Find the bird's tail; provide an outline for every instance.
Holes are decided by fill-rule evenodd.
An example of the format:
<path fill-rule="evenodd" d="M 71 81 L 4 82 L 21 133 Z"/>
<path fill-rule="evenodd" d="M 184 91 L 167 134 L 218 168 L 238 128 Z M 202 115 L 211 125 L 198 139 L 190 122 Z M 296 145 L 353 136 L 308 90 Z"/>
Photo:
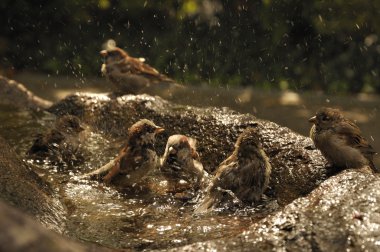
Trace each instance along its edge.
<path fill-rule="evenodd" d="M 172 83 L 176 83 L 176 81 L 167 76 L 163 74 L 160 74 L 159 77 L 160 81 L 163 82 Z"/>
<path fill-rule="evenodd" d="M 369 164 L 370 168 L 376 173 L 380 173 L 380 169 L 374 165 L 373 161 L 371 160 Z"/>

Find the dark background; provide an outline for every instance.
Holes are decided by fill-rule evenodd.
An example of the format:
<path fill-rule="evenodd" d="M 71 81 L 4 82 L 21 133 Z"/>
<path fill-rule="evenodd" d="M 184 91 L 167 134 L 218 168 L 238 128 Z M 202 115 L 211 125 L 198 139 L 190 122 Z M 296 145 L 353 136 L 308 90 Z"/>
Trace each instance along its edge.
<path fill-rule="evenodd" d="M 364 0 L 343 1 L 339 0 L 318 1 L 290 0 L 205 0 L 149 1 L 131 0 L 127 1 L 109 0 L 90 1 L 84 0 L 48 0 L 44 1 L 2 0 L 0 4 L 0 71 L 4 74 L 11 75 L 15 72 L 25 70 L 58 75 L 67 75 L 82 78 L 99 75 L 101 59 L 98 53 L 103 43 L 109 39 L 115 39 L 119 47 L 126 49 L 132 56 L 145 57 L 148 63 L 182 83 L 230 86 L 240 85 L 257 87 L 267 89 L 322 90 L 331 94 L 353 92 L 380 92 L 380 85 L 378 81 L 380 45 L 378 38 L 380 30 L 380 1 Z"/>

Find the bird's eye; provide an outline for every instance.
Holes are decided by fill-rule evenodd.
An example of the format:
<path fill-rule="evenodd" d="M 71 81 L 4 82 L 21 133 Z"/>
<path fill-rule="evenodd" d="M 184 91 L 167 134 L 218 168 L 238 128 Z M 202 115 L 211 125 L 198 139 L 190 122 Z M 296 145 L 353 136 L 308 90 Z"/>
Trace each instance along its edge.
<path fill-rule="evenodd" d="M 330 119 L 331 118 L 326 115 L 323 115 L 321 119 L 323 120 L 321 121 L 329 121 Z"/>
<path fill-rule="evenodd" d="M 70 126 L 73 128 L 79 127 L 79 123 L 76 121 L 70 121 Z"/>

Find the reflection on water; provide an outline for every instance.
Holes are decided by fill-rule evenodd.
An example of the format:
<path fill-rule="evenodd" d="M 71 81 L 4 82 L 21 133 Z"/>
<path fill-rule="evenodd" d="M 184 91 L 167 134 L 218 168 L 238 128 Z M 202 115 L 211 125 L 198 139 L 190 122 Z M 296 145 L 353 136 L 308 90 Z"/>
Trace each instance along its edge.
<path fill-rule="evenodd" d="M 111 139 L 87 129 L 87 141 L 83 144 L 87 151 L 85 164 L 73 169 L 63 169 L 47 163 L 38 164 L 38 173 L 51 183 L 67 207 L 69 214 L 67 218 L 67 235 L 82 240 L 94 242 L 110 247 L 142 249 L 165 248 L 178 246 L 195 242 L 240 234 L 251 224 L 277 208 L 275 204 L 267 204 L 267 208 L 249 208 L 233 214 L 221 213 L 196 217 L 192 213 L 193 204 L 166 194 L 159 177 L 152 175 L 141 184 L 141 188 L 122 190 L 101 183 L 81 179 L 80 175 L 97 168 L 112 159 L 123 143 L 123 139 Z M 356 120 L 368 139 L 372 139 L 375 149 L 380 150 L 380 133 L 378 129 L 379 120 L 377 113 L 380 103 L 378 97 L 331 97 L 318 94 L 306 94 L 267 92 L 260 92 L 250 89 L 241 89 L 235 90 L 199 87 L 170 94 L 156 90 L 155 92 L 170 100 L 183 104 L 206 106 L 230 107 L 242 113 L 252 113 L 259 117 L 273 121 L 306 135 L 310 127 L 307 120 L 320 106 L 335 106 L 343 108 L 351 119 Z M 45 131 L 54 122 L 54 117 L 44 112 L 36 113 L 22 111 L 6 106 L 0 106 L 0 132 L 22 157 L 30 146 L 36 133 Z M 28 81 L 28 87 L 43 97 L 56 100 L 63 94 L 74 92 L 77 88 L 74 81 L 65 79 L 52 81 L 62 81 L 62 88 L 56 88 L 48 83 L 35 81 L 29 75 L 25 81 L 22 75 L 17 80 L 24 82 Z M 100 80 L 91 81 L 91 86 L 82 85 L 80 91 L 93 91 L 100 92 L 109 91 L 103 84 L 108 82 Z M 380 166 L 378 157 L 375 162 Z"/>
<path fill-rule="evenodd" d="M 147 248 L 165 248 L 188 244 L 194 242 L 217 238 L 237 234 L 248 227 L 254 221 L 251 216 L 247 216 L 215 215 L 211 217 L 204 216 L 200 217 L 192 216 L 191 205 L 185 205 L 169 197 L 153 195 L 148 193 L 134 194 L 135 195 L 119 193 L 112 188 L 99 184 L 93 183 L 88 184 L 82 181 L 77 183 L 71 183 L 66 185 L 66 198 L 75 206 L 69 219 L 69 231 L 72 236 L 88 241 L 94 241 L 106 246 L 113 247 L 142 249 Z"/>
<path fill-rule="evenodd" d="M 217 213 L 201 216 L 193 216 L 193 203 L 165 193 L 165 183 L 161 183 L 163 178 L 156 174 L 150 176 L 136 188 L 119 190 L 114 186 L 109 186 L 99 182 L 82 179 L 81 175 L 97 168 L 112 159 L 119 149 L 123 139 L 107 139 L 102 135 L 86 129 L 87 137 L 84 147 L 86 151 L 86 163 L 74 168 L 70 168 L 54 165 L 48 162 L 35 163 L 36 167 L 36 172 L 53 186 L 68 210 L 66 234 L 72 238 L 96 243 L 113 248 L 154 249 L 161 249 L 179 246 L 201 241 L 231 236 L 239 234 L 252 224 L 277 208 L 276 204 L 270 204 L 266 207 L 249 208 L 233 213 Z M 16 147 L 16 150 L 22 157 L 32 143 L 35 133 L 46 131 L 54 122 L 54 117 L 45 113 L 24 112 L 6 107 L 0 106 L 0 117 L 5 123 L 0 125 L 0 135 L 4 136 L 11 145 Z"/>

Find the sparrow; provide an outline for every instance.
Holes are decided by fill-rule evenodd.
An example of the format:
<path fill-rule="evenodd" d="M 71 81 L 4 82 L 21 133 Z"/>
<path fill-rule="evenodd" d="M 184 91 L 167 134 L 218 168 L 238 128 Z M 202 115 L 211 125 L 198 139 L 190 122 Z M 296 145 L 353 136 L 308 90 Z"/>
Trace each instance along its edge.
<path fill-rule="evenodd" d="M 220 164 L 213 179 L 206 191 L 205 196 L 196 209 L 194 213 L 201 213 L 209 211 L 230 197 L 244 203 L 253 203 L 259 201 L 262 195 L 268 186 L 271 172 L 271 166 L 268 158 L 262 147 L 261 140 L 257 128 L 247 128 L 239 136 L 235 144 L 235 148 L 232 154 Z"/>
<path fill-rule="evenodd" d="M 81 151 L 81 133 L 84 129 L 82 126 L 78 117 L 71 115 L 64 115 L 56 120 L 54 127 L 45 134 L 37 134 L 35 139 L 31 147 L 26 153 L 28 157 L 37 160 L 43 160 L 47 158 L 54 163 L 64 163 L 70 166 L 78 163 L 83 162 L 83 154 Z"/>
<path fill-rule="evenodd" d="M 156 134 L 161 133 L 165 129 L 156 125 L 151 121 L 146 119 L 142 119 L 132 125 L 128 130 L 128 137 L 125 146 L 122 148 L 117 157 L 110 162 L 98 169 L 86 175 L 92 177 L 101 175 L 107 173 L 103 178 L 104 182 L 109 183 L 114 177 L 119 176 L 121 180 L 120 182 L 124 187 L 132 186 L 138 182 L 150 172 L 159 166 L 159 160 L 154 147 Z"/>
<path fill-rule="evenodd" d="M 332 108 L 322 108 L 317 111 L 316 115 L 309 119 L 309 122 L 314 123 L 310 131 L 310 137 L 313 141 L 315 146 L 320 150 L 323 155 L 331 165 L 340 168 L 360 168 L 367 165 L 375 172 L 379 172 L 380 170 L 373 164 L 373 157 L 376 153 L 372 147 L 363 136 L 359 128 L 355 123 L 344 117 L 340 110 Z"/>
<path fill-rule="evenodd" d="M 186 186 L 193 189 L 197 189 L 201 187 L 201 184 L 208 175 L 204 170 L 203 166 L 199 160 L 199 155 L 196 149 L 196 140 L 190 137 L 183 135 L 171 135 L 168 139 L 163 157 L 162 156 L 161 161 L 160 170 L 169 183 L 169 188 L 174 187 L 174 191 L 178 191 L 178 187 L 186 188 Z"/>
<path fill-rule="evenodd" d="M 145 58 L 136 58 L 132 57 L 126 52 L 120 48 L 113 46 L 99 52 L 104 59 L 101 69 L 102 74 L 106 76 L 113 84 L 117 91 L 123 94 L 136 94 L 140 93 L 152 85 L 159 83 L 174 83 L 176 82 L 165 75 L 161 74 L 154 68 L 144 62 Z"/>

